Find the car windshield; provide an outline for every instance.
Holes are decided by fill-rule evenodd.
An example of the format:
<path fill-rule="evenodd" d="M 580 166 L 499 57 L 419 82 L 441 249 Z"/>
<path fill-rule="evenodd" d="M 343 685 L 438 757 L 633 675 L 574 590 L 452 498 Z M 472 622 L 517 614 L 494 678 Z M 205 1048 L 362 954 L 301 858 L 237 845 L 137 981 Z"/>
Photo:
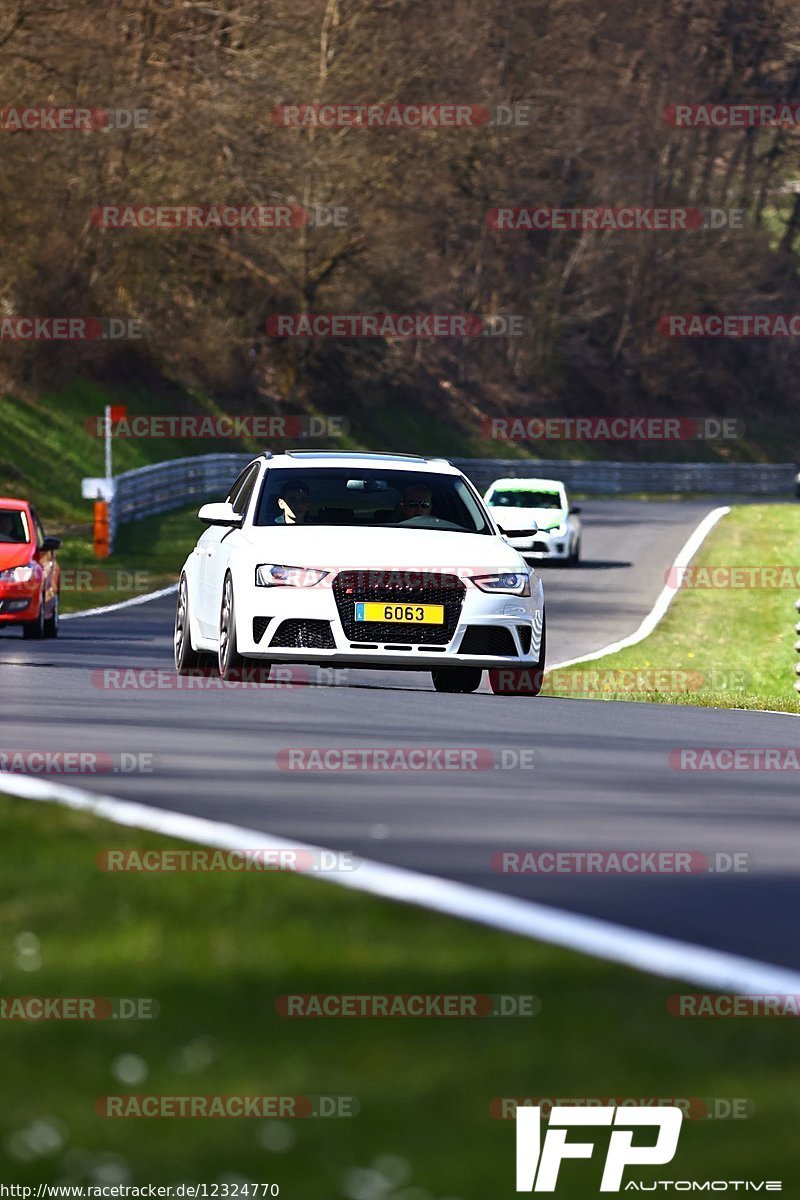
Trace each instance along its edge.
<path fill-rule="evenodd" d="M 16 509 L 0 509 L 0 543 L 19 543 L 24 544 L 29 542 L 27 523 L 24 512 Z"/>
<path fill-rule="evenodd" d="M 557 491 L 548 492 L 542 491 L 525 491 L 517 489 L 513 490 L 497 490 L 490 497 L 488 503 L 493 507 L 531 508 L 544 509 L 560 509 L 565 506 L 561 496 Z"/>
<path fill-rule="evenodd" d="M 254 520 L 256 526 L 294 525 L 380 527 L 455 531 L 473 534 L 491 534 L 491 529 L 472 492 L 460 477 L 430 472 L 385 470 L 355 466 L 316 468 L 300 469 L 273 468 L 267 472 Z"/>

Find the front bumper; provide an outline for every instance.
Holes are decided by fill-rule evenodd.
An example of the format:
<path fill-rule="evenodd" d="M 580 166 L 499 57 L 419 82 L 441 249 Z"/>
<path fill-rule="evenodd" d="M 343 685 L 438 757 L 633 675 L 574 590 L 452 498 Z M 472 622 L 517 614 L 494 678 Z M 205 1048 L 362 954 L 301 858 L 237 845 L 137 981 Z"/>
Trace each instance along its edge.
<path fill-rule="evenodd" d="M 541 530 L 534 535 L 516 538 L 512 533 L 507 535 L 508 540 L 514 549 L 518 551 L 528 563 L 550 560 L 566 560 L 569 556 L 572 537 L 572 531 L 568 528 L 566 533 L 557 535 Z"/>
<path fill-rule="evenodd" d="M 238 649 L 245 657 L 276 662 L 298 662 L 416 670 L 460 666 L 488 669 L 500 666 L 533 666 L 539 659 L 544 603 L 541 581 L 533 575 L 531 597 L 484 593 L 468 582 L 464 588 L 462 602 L 449 638 L 437 639 L 432 626 L 426 626 L 425 642 L 415 640 L 408 626 L 398 626 L 397 634 L 380 625 L 380 636 L 371 634 L 367 623 L 359 639 L 348 637 L 332 587 L 298 588 L 256 588 L 252 583 L 234 579 Z M 299 645 L 273 644 L 277 642 L 295 641 Z"/>
<path fill-rule="evenodd" d="M 0 625 L 7 624 L 14 624 L 29 620 L 34 620 L 38 614 L 38 600 L 39 594 L 38 585 L 12 583 L 0 583 Z"/>

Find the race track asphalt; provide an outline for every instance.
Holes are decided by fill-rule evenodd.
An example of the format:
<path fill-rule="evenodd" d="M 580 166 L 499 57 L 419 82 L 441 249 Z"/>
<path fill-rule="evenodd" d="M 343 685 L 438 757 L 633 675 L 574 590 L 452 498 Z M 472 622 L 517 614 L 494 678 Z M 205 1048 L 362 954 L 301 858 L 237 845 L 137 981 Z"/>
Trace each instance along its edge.
<path fill-rule="evenodd" d="M 0 751 L 69 750 L 153 756 L 152 771 L 61 777 L 61 782 L 369 857 L 778 964 L 800 967 L 795 917 L 800 899 L 800 796 L 792 772 L 682 771 L 670 765 L 670 752 L 683 747 L 797 747 L 799 725 L 792 716 L 546 697 L 449 696 L 435 693 L 426 674 L 350 671 L 340 674 L 337 686 L 320 686 L 314 668 L 305 668 L 310 683 L 284 687 L 176 690 L 171 664 L 172 596 L 129 609 L 65 622 L 57 642 L 23 642 L 18 631 L 0 633 Z M 584 502 L 584 564 L 578 571 L 545 567 L 551 663 L 575 657 L 634 631 L 664 585 L 664 574 L 689 534 L 714 504 L 595 500 Z M 746 871 L 679 874 L 513 874 L 495 870 L 494 854 L 525 849 L 675 851 L 746 856 Z M 491 752 L 495 765 L 479 770 L 311 771 L 283 769 L 280 751 L 306 747 L 476 749 Z M 110 669 L 161 668 L 160 687 L 108 687 Z M 522 751 L 535 751 L 534 767 L 502 766 Z"/>

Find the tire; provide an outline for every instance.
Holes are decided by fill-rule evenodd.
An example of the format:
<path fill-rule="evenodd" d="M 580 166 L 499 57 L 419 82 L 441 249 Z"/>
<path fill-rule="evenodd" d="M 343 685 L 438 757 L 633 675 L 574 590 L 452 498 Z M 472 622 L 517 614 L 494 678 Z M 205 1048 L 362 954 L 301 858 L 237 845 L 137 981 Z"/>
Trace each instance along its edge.
<path fill-rule="evenodd" d="M 434 687 L 437 692 L 466 694 L 475 692 L 482 682 L 483 669 L 467 667 L 433 669 L 431 673 Z"/>
<path fill-rule="evenodd" d="M 44 613 L 44 599 L 42 595 L 40 598 L 39 611 L 37 617 L 31 621 L 22 622 L 23 638 L 27 640 L 40 640 L 44 635 L 45 628 Z"/>
<path fill-rule="evenodd" d="M 539 658 L 534 666 L 523 668 L 498 668 L 489 672 L 489 680 L 492 692 L 496 695 L 523 696 L 535 697 L 539 695 L 542 689 L 546 659 L 546 615 L 543 619 L 542 635 Z"/>
<path fill-rule="evenodd" d="M 43 636 L 48 639 L 53 639 L 57 638 L 59 625 L 59 597 L 58 594 L 55 598 L 52 615 L 44 620 L 43 625 Z"/>
<path fill-rule="evenodd" d="M 185 575 L 182 575 L 180 580 L 176 608 L 173 642 L 175 667 L 178 675 L 187 675 L 212 666 L 214 661 L 212 655 L 195 650 L 192 645 L 189 618 L 188 585 Z"/>
<path fill-rule="evenodd" d="M 220 631 L 218 653 L 219 674 L 223 681 L 241 680 L 244 669 L 248 666 L 248 661 L 238 652 L 237 643 L 235 608 L 232 577 L 226 573 L 220 611 Z"/>
<path fill-rule="evenodd" d="M 578 566 L 580 561 L 580 539 L 577 539 L 575 543 L 574 548 L 568 559 L 568 565 L 573 568 Z"/>

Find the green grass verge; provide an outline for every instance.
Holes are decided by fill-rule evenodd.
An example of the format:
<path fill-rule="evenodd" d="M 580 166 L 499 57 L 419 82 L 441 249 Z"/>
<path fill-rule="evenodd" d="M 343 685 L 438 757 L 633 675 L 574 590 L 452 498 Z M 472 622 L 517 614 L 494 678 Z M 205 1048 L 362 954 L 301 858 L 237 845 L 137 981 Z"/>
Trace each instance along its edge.
<path fill-rule="evenodd" d="M 62 531 L 63 542 L 59 557 L 62 573 L 61 612 L 70 612 L 113 603 L 157 590 L 175 583 L 182 565 L 204 528 L 197 518 L 197 504 L 191 508 L 133 522 L 119 528 L 113 554 L 101 561 L 94 557 L 90 531 Z"/>
<path fill-rule="evenodd" d="M 513 1195 L 514 1131 L 512 1122 L 493 1119 L 489 1107 L 495 1097 L 711 1097 L 748 1099 L 755 1111 L 746 1121 L 685 1121 L 677 1158 L 670 1167 L 632 1172 L 632 1178 L 785 1178 L 795 1177 L 800 1045 L 792 1019 L 681 1020 L 667 1015 L 667 997 L 685 988 L 563 950 L 284 873 L 110 874 L 97 870 L 96 857 L 104 848 L 168 848 L 180 845 L 53 806 L 0 796 L 4 867 L 0 881 L 0 965 L 3 995 L 151 997 L 161 1006 L 157 1020 L 89 1022 L 3 1022 L 0 1172 L 7 1182 L 209 1182 L 242 1178 L 279 1183 L 284 1197 L 487 1200 Z M 287 1019 L 276 1014 L 275 999 L 285 993 L 408 993 L 537 995 L 543 1007 L 534 1019 Z M 354 1095 L 361 1111 L 349 1120 L 105 1120 L 93 1111 L 96 1096 L 127 1094 Z M 567 1200 L 597 1194 L 599 1162 L 566 1164 L 558 1192 Z M 377 1167 L 399 1180 L 394 1189 L 358 1173 Z"/>
<path fill-rule="evenodd" d="M 796 602 L 800 589 L 781 587 L 690 586 L 679 590 L 663 620 L 647 639 L 623 651 L 568 668 L 548 677 L 547 689 L 558 694 L 610 700 L 620 699 L 745 709 L 771 709 L 790 712 L 800 712 L 800 698 L 794 688 Z M 800 570 L 800 505 L 761 504 L 735 507 L 711 532 L 692 564 L 692 568 L 789 568 L 795 578 Z M 618 686 L 617 671 L 642 672 L 642 683 L 635 683 L 629 674 L 625 686 Z M 662 671 L 662 690 L 647 687 L 655 671 Z M 683 688 L 679 673 L 689 673 L 689 685 Z M 698 584 L 714 577 L 693 575 Z"/>

